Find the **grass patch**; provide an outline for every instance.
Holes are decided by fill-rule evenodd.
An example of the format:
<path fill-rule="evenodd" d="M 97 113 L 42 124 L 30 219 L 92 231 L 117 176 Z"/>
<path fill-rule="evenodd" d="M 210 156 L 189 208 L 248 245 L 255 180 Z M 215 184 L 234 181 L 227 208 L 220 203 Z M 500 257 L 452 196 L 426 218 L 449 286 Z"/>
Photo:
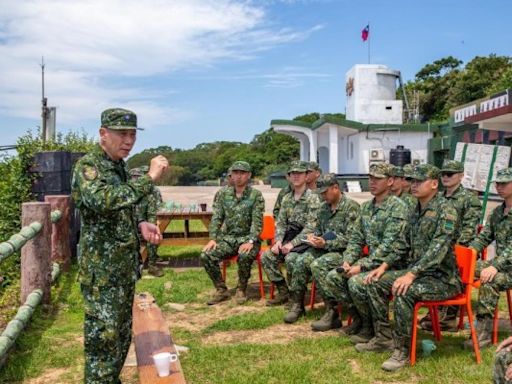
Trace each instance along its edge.
<path fill-rule="evenodd" d="M 270 308 L 262 313 L 249 313 L 233 316 L 216 322 L 205 329 L 203 333 L 212 333 L 218 331 L 252 330 L 264 329 L 272 325 L 281 323 L 283 318 L 284 313 L 282 307 Z"/>
<path fill-rule="evenodd" d="M 163 259 L 176 258 L 188 258 L 199 257 L 201 250 L 203 246 L 199 245 L 193 245 L 189 246 L 158 246 L 158 256 Z"/>
<path fill-rule="evenodd" d="M 167 227 L 165 231 L 167 233 L 183 233 L 185 228 L 185 220 L 172 220 Z M 205 226 L 201 220 L 189 220 L 189 230 L 192 232 L 196 232 L 209 231 Z"/>

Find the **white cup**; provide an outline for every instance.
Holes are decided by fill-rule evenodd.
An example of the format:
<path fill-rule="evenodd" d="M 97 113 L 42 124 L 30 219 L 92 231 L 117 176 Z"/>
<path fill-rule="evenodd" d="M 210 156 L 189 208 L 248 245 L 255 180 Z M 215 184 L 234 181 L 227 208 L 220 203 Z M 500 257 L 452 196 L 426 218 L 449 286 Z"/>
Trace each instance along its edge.
<path fill-rule="evenodd" d="M 158 376 L 162 377 L 169 376 L 170 372 L 170 363 L 178 360 L 178 355 L 174 353 L 164 352 L 153 355 L 154 362 L 158 373 Z"/>

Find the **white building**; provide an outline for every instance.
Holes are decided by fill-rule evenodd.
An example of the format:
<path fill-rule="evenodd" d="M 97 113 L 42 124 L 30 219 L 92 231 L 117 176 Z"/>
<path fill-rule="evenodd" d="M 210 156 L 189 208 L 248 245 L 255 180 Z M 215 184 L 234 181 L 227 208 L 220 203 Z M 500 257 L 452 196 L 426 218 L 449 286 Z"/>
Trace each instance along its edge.
<path fill-rule="evenodd" d="M 290 135 L 298 139 L 300 143 L 300 159 L 307 161 L 317 161 L 325 172 L 347 175 L 367 175 L 370 162 L 377 161 L 389 161 L 390 151 L 400 145 L 411 151 L 411 162 L 422 163 L 427 161 L 427 142 L 432 136 L 426 124 L 402 124 L 403 109 L 401 100 L 396 100 L 396 83 L 399 73 L 382 65 L 356 65 L 347 72 L 346 79 L 347 104 L 345 120 L 323 117 L 312 124 L 289 120 L 272 120 L 271 126 L 276 131 Z"/>

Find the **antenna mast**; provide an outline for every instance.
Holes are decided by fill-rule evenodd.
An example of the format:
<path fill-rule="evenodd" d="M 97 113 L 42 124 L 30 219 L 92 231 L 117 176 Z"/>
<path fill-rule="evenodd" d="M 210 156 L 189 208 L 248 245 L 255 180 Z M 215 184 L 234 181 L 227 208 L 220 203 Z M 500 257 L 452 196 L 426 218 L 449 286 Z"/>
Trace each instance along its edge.
<path fill-rule="evenodd" d="M 42 130 L 41 134 L 43 142 L 45 142 L 47 134 L 47 118 L 48 112 L 47 103 L 47 99 L 45 96 L 44 70 L 45 66 L 44 61 L 44 57 L 42 57 L 42 60 L 40 66 L 41 66 L 42 74 L 42 101 L 41 99 L 42 105 Z"/>

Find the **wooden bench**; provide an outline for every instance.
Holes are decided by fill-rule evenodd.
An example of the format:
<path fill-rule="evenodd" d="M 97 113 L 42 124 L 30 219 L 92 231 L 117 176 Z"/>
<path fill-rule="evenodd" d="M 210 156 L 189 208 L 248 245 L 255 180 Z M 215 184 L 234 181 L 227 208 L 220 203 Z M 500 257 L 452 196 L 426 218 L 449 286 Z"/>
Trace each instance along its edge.
<path fill-rule="evenodd" d="M 147 293 L 142 293 L 135 296 L 133 307 L 133 329 L 135 349 L 137 361 L 140 384 L 176 384 L 186 383 L 179 359 L 175 362 L 171 363 L 170 375 L 166 377 L 159 377 L 155 368 L 152 355 L 161 352 L 167 352 L 176 353 L 176 348 L 170 336 L 169 330 L 164 320 L 160 309 L 156 304 L 153 296 Z"/>

